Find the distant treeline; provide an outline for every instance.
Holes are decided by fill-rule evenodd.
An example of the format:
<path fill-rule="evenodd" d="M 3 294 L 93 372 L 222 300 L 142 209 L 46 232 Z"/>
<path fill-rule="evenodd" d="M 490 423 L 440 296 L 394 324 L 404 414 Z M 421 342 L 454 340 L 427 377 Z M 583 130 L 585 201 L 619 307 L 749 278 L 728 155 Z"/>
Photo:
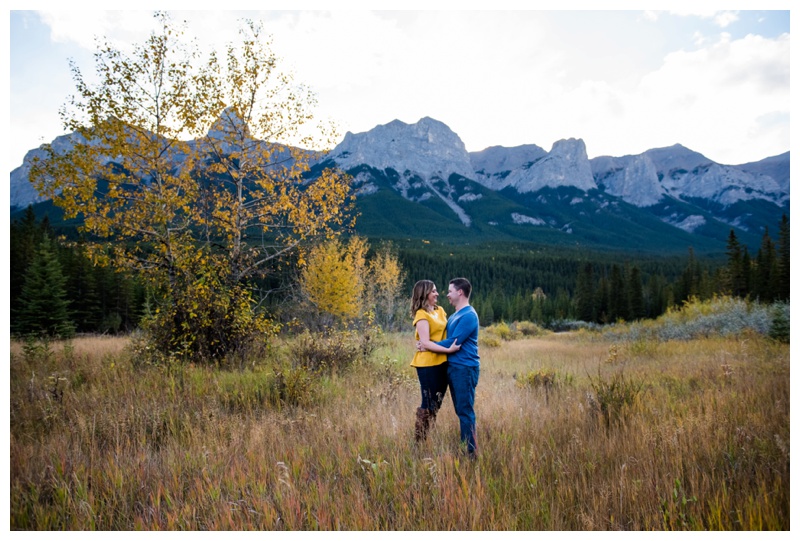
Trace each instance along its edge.
<path fill-rule="evenodd" d="M 690 257 L 619 254 L 550 248 L 526 249 L 516 246 L 498 246 L 467 249 L 460 247 L 457 252 L 434 247 L 400 250 L 400 259 L 409 275 L 409 282 L 424 278 L 433 279 L 441 291 L 446 289 L 450 279 L 457 276 L 467 277 L 474 286 L 472 301 L 482 323 L 487 325 L 497 321 L 533 321 L 547 326 L 562 320 L 583 319 L 587 321 L 615 321 L 619 318 L 632 319 L 628 307 L 633 297 L 637 317 L 657 317 L 670 306 L 689 297 L 689 292 L 682 287 L 681 278 Z M 703 276 L 714 277 L 725 264 L 723 257 L 706 257 L 701 263 L 695 258 L 692 265 L 700 265 Z M 578 287 L 591 288 L 591 312 L 579 313 L 577 299 Z M 441 300 L 448 310 L 447 302 L 442 295 Z"/>
<path fill-rule="evenodd" d="M 778 225 L 778 239 L 773 239 L 769 231 L 765 231 L 757 254 L 750 256 L 747 247 L 738 242 L 735 232 L 731 229 L 725 254 L 698 257 L 690 246 L 685 257 L 601 252 L 575 249 L 544 247 L 533 249 L 520 245 L 501 244 L 472 247 L 427 244 L 422 247 L 402 247 L 399 252 L 401 261 L 407 273 L 407 292 L 418 279 L 432 279 L 441 291 L 446 291 L 449 280 L 457 276 L 467 277 L 474 286 L 472 300 L 482 324 L 487 325 L 497 321 L 532 321 L 550 327 L 568 319 L 599 323 L 657 317 L 670 308 L 694 297 L 704 300 L 717 295 L 730 295 L 768 303 L 789 300 L 789 221 L 785 214 Z M 439 299 L 449 313 L 450 309 L 442 294 Z"/>
<path fill-rule="evenodd" d="M 52 227 L 47 216 L 39 222 L 29 206 L 23 216 L 11 223 L 10 232 L 10 291 L 11 331 L 17 333 L 52 330 L 66 326 L 77 332 L 96 333 L 111 333 L 126 332 L 135 329 L 143 313 L 145 302 L 144 288 L 134 279 L 107 267 L 93 265 L 90 259 L 84 255 L 79 242 L 74 245 L 58 242 L 58 231 Z"/>
<path fill-rule="evenodd" d="M 789 222 L 785 214 L 777 228 L 777 239 L 765 232 L 758 253 L 752 256 L 731 231 L 726 254 L 697 256 L 690 247 L 685 256 L 598 252 L 573 248 L 537 247 L 521 244 L 448 245 L 415 241 L 394 245 L 405 273 L 405 283 L 400 285 L 399 297 L 408 296 L 416 280 L 433 279 L 440 291 L 440 302 L 450 314 L 452 310 L 445 297 L 449 280 L 462 275 L 473 283 L 472 301 L 484 326 L 500 321 L 530 321 L 556 328 L 560 322 L 574 320 L 600 323 L 656 317 L 693 296 L 704 300 L 720 293 L 768 302 L 789 300 Z M 10 285 L 11 331 L 20 334 L 56 328 L 70 328 L 76 332 L 97 333 L 127 332 L 136 328 L 142 315 L 148 310 L 146 291 L 136 278 L 93 264 L 83 252 L 74 228 L 67 230 L 70 243 L 57 241 L 61 231 L 53 229 L 47 217 L 38 220 L 30 207 L 10 225 Z M 265 310 L 275 310 L 289 298 L 295 270 L 288 265 L 257 286 L 273 292 L 263 296 Z"/>

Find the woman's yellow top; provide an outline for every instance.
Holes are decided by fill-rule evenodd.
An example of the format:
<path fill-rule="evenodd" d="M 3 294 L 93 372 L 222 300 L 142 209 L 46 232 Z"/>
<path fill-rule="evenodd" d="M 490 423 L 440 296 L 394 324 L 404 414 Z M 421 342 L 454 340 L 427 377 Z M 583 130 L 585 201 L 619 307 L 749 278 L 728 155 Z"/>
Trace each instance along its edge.
<path fill-rule="evenodd" d="M 440 341 L 446 338 L 446 331 L 447 317 L 443 307 L 439 306 L 431 313 L 424 309 L 417 310 L 413 322 L 414 327 L 421 319 L 426 319 L 429 323 L 431 341 Z M 436 353 L 428 351 L 424 352 L 417 351 L 412 359 L 411 366 L 418 367 L 426 367 L 439 365 L 447 361 L 447 355 L 442 353 Z M 415 340 L 419 340 L 419 333 L 415 331 Z"/>

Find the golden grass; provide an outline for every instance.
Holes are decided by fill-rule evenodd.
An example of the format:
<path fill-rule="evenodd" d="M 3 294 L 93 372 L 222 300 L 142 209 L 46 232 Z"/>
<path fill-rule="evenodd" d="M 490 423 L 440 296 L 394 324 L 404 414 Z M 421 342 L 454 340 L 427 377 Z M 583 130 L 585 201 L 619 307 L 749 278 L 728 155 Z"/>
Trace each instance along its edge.
<path fill-rule="evenodd" d="M 369 361 L 341 374 L 319 378 L 316 404 L 300 408 L 271 406 L 253 390 L 271 375 L 271 359 L 256 360 L 246 371 L 227 371 L 198 366 L 172 367 L 136 366 L 120 339 L 75 339 L 66 347 L 54 343 L 48 352 L 27 350 L 17 343 L 11 344 L 11 529 L 278 530 L 388 529 L 397 530 L 676 530 L 688 529 L 789 530 L 789 348 L 757 336 L 703 339 L 686 342 L 613 344 L 582 333 L 518 340 L 482 350 L 482 366 L 476 401 L 480 458 L 473 462 L 459 454 L 457 419 L 448 396 L 428 441 L 418 447 L 413 444 L 413 419 L 419 393 L 413 368 L 407 366 L 413 350 L 409 334 L 388 335 Z M 593 382 L 608 381 L 617 373 L 642 386 L 633 403 L 605 421 L 594 408 Z M 562 376 L 550 391 L 519 385 L 512 376 L 545 369 Z"/>

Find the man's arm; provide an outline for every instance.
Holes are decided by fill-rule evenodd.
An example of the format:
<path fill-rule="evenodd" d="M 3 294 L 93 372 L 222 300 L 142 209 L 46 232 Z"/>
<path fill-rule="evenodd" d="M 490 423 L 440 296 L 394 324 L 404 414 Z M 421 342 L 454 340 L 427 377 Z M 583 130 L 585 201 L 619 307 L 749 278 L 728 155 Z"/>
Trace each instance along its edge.
<path fill-rule="evenodd" d="M 417 332 L 419 336 L 419 340 L 416 342 L 418 351 L 430 351 L 436 353 L 443 353 L 448 354 L 459 350 L 460 346 L 456 345 L 452 340 L 447 346 L 443 346 L 439 343 L 430 340 L 430 330 L 429 321 L 422 319 L 416 323 Z"/>

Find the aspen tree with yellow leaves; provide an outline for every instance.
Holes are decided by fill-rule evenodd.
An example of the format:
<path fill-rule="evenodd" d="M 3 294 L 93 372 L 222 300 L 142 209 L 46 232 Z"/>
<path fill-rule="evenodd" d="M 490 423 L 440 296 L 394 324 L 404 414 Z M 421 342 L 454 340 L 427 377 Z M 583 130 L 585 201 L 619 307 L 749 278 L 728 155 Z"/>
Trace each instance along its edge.
<path fill-rule="evenodd" d="M 375 254 L 368 262 L 368 273 L 367 294 L 374 313 L 374 322 L 386 331 L 396 330 L 408 324 L 407 313 L 408 301 L 403 290 L 405 275 L 396 252 L 391 244 L 387 243 L 379 247 Z"/>
<path fill-rule="evenodd" d="M 317 308 L 323 326 L 329 326 L 335 322 L 348 322 L 360 317 L 364 308 L 365 277 L 367 244 L 363 238 L 354 235 L 345 246 L 339 239 L 331 239 L 310 248 L 300 275 L 300 283 L 304 296 Z"/>
<path fill-rule="evenodd" d="M 305 259 L 305 264 L 300 274 L 300 284 L 303 296 L 316 310 L 315 324 L 323 328 L 329 328 L 336 324 L 346 324 L 361 320 L 375 323 L 384 330 L 389 330 L 396 321 L 402 303 L 401 294 L 403 271 L 397 257 L 388 245 L 383 246 L 368 260 L 369 245 L 364 238 L 353 235 L 346 244 L 338 239 L 332 239 L 311 247 Z"/>
<path fill-rule="evenodd" d="M 96 263 L 109 263 L 143 277 L 152 292 L 155 308 L 145 326 L 153 350 L 170 359 L 216 361 L 246 346 L 253 337 L 269 332 L 273 326 L 255 308 L 252 294 L 253 280 L 272 272 L 283 258 L 304 244 L 333 235 L 349 224 L 351 199 L 349 178 L 339 170 L 323 170 L 307 176 L 316 153 L 302 148 L 331 148 L 336 132 L 326 125 L 314 126 L 315 95 L 281 71 L 260 24 L 244 20 L 238 44 L 230 44 L 221 59 L 214 51 L 204 57 L 164 12 L 158 12 L 158 30 L 129 54 L 106 42 L 98 42 L 95 67 L 97 83 L 90 83 L 75 63 L 71 65 L 77 92 L 60 110 L 64 128 L 73 135 L 68 149 L 45 146 L 46 157 L 33 164 L 30 177 L 39 192 L 63 209 L 67 218 L 83 217 L 83 229 L 93 240 L 91 253 Z"/>

